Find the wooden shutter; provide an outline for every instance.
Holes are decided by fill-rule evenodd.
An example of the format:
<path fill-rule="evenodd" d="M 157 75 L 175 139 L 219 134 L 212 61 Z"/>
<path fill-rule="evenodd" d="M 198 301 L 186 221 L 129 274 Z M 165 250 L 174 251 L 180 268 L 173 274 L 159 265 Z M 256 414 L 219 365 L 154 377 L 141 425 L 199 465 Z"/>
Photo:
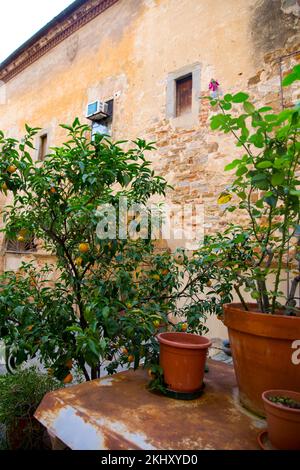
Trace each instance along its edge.
<path fill-rule="evenodd" d="M 39 153 L 38 157 L 39 161 L 43 161 L 46 155 L 47 151 L 47 134 L 45 134 L 40 137 L 39 149 Z"/>
<path fill-rule="evenodd" d="M 179 116 L 188 113 L 192 112 L 192 75 L 183 78 L 176 81 L 176 115 Z"/>

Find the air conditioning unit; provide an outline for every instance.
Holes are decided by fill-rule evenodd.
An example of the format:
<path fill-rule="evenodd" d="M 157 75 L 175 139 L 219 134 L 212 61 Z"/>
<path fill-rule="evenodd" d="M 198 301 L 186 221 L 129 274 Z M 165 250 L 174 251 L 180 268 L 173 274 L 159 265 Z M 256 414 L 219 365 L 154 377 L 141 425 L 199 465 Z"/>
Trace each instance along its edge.
<path fill-rule="evenodd" d="M 97 100 L 88 104 L 87 109 L 87 113 L 86 117 L 91 120 L 94 121 L 100 120 L 108 117 L 109 115 L 109 108 L 108 103 L 101 101 Z"/>

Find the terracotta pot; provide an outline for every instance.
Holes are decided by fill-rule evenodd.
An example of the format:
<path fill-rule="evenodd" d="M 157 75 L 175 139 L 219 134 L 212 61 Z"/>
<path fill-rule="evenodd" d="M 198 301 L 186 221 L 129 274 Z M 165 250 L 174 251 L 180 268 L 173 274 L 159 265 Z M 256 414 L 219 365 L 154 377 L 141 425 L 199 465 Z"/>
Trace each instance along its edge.
<path fill-rule="evenodd" d="M 265 416 L 262 395 L 263 391 L 279 388 L 289 390 L 300 390 L 300 365 L 293 361 L 293 355 L 296 351 L 292 348 L 295 340 L 300 340 L 300 318 L 258 313 L 255 304 L 249 304 L 250 311 L 246 311 L 238 304 L 224 304 L 224 323 L 228 327 L 230 343 L 241 402 L 247 408 L 261 416 Z"/>
<path fill-rule="evenodd" d="M 268 397 L 273 396 L 282 396 L 290 398 L 296 401 L 300 402 L 300 393 L 291 391 L 281 390 L 270 390 L 264 392 L 262 395 L 267 418 L 268 430 L 268 436 L 271 443 L 276 449 L 283 450 L 300 450 L 300 409 L 294 409 L 280 404 L 274 403 L 268 400 Z"/>
<path fill-rule="evenodd" d="M 164 380 L 169 389 L 175 392 L 192 393 L 197 391 L 202 387 L 206 360 L 208 348 L 211 346 L 211 341 L 207 338 L 195 334 L 183 333 L 171 333 L 165 332 L 157 335 L 160 345 L 160 364 L 164 372 Z"/>

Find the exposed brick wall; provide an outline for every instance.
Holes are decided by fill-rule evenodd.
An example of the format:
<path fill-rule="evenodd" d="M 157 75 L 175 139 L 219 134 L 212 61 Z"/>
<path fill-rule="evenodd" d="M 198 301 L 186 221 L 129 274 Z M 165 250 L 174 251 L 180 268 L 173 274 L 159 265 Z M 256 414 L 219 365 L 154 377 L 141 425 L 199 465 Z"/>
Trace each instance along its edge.
<path fill-rule="evenodd" d="M 232 181 L 232 174 L 223 171 L 225 165 L 236 156 L 242 155 L 243 150 L 234 147 L 234 137 L 210 131 L 210 118 L 215 111 L 211 109 L 209 101 L 203 97 L 208 94 L 202 91 L 200 111 L 197 123 L 191 127 L 174 127 L 174 121 L 163 119 L 147 130 L 146 135 L 149 139 L 156 142 L 157 152 L 154 162 L 157 172 L 168 179 L 175 189 L 168 192 L 168 200 L 174 204 L 184 204 L 189 203 L 204 204 L 205 210 L 205 229 L 206 233 L 214 232 L 227 225 L 229 221 L 235 221 L 242 222 L 241 215 L 236 213 L 224 215 L 217 203 L 218 194 Z M 300 59 L 300 53 L 294 53 L 300 49 L 300 43 L 288 49 L 274 51 L 265 56 L 265 61 L 261 69 L 253 76 L 249 78 L 247 90 L 254 104 L 272 106 L 277 113 L 282 109 L 282 102 L 279 58 L 283 56 L 281 60 L 281 67 L 283 77 Z M 285 107 L 294 105 L 300 97 L 299 87 L 295 86 L 283 89 L 283 103 Z M 229 92 L 236 92 L 241 90 L 236 89 Z"/>

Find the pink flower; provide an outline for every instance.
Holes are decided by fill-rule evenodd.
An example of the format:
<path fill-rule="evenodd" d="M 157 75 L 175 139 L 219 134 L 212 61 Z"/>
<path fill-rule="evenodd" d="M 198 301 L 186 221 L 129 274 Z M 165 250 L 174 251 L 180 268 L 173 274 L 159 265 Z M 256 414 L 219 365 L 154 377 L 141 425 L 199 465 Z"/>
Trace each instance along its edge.
<path fill-rule="evenodd" d="M 209 90 L 210 90 L 214 92 L 218 90 L 219 86 L 220 86 L 218 81 L 213 79 L 212 79 L 209 84 Z"/>

